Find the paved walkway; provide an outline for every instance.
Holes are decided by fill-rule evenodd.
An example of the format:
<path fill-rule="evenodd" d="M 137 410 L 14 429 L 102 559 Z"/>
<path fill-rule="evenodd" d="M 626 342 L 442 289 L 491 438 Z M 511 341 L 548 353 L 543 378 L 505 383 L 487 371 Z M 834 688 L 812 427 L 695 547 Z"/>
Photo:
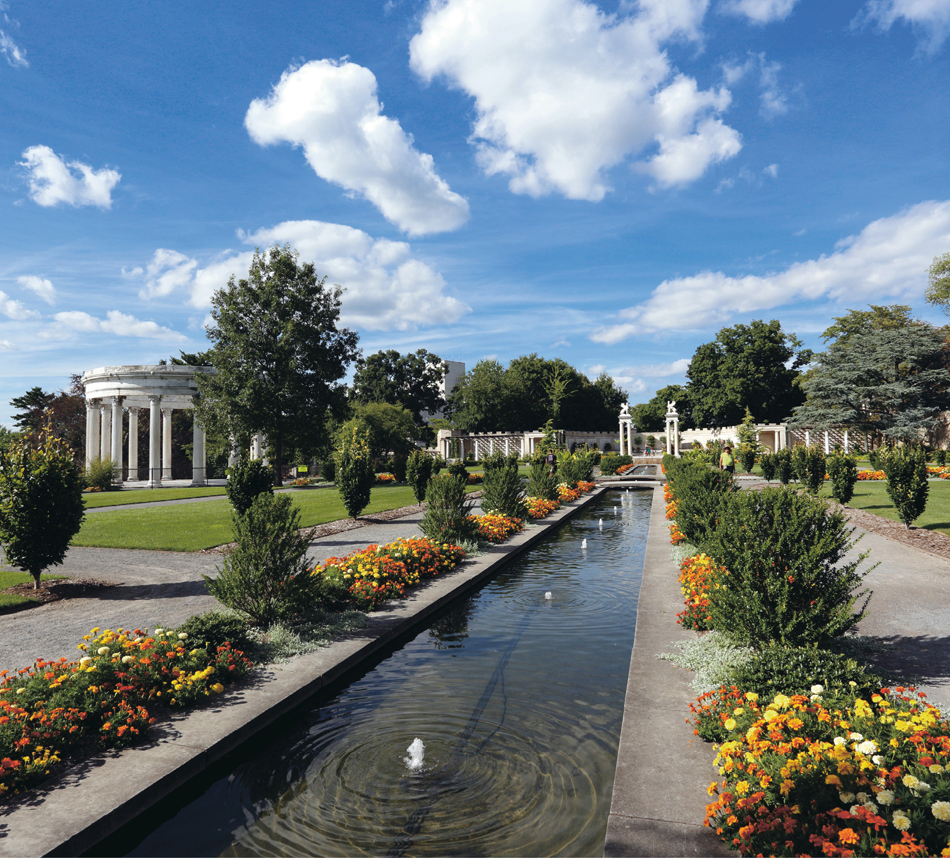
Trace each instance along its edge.
<path fill-rule="evenodd" d="M 214 576 L 221 561 L 220 555 L 74 547 L 68 551 L 64 564 L 50 571 L 72 578 L 96 579 L 117 585 L 90 592 L 85 596 L 46 604 L 11 614 L 0 615 L 0 669 L 17 669 L 32 663 L 35 658 L 56 659 L 62 656 L 73 659 L 77 654 L 76 645 L 91 628 L 153 628 L 157 625 L 174 627 L 195 614 L 223 607 L 206 591 L 202 575 Z M 309 562 L 315 565 L 333 556 L 342 556 L 372 543 L 383 544 L 399 538 L 421 535 L 418 526 L 422 512 L 398 519 L 374 524 L 313 540 L 308 553 Z"/>

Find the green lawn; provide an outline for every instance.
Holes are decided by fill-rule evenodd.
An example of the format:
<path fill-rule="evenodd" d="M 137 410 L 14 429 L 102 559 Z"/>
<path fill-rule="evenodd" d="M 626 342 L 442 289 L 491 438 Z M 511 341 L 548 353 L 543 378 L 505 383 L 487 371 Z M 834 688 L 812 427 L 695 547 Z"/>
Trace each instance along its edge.
<path fill-rule="evenodd" d="M 950 481 L 930 481 L 928 499 L 926 509 L 922 516 L 915 521 L 914 526 L 931 530 L 950 536 Z M 855 487 L 855 494 L 848 506 L 896 521 L 900 520 L 887 492 L 885 481 L 859 481 Z M 821 497 L 830 497 L 830 489 L 827 482 L 821 492 Z"/>
<path fill-rule="evenodd" d="M 0 591 L 23 583 L 32 582 L 32 577 L 29 573 L 12 570 L 4 566 L 0 566 Z M 28 597 L 0 592 L 0 609 L 33 601 Z M 45 574 L 41 576 L 41 580 L 47 580 L 60 579 L 66 576 Z"/>
<path fill-rule="evenodd" d="M 230 542 L 232 538 L 231 509 L 227 502 L 211 502 L 206 504 L 186 504 L 102 512 L 85 518 L 81 530 L 71 543 L 76 546 L 182 551 L 195 551 Z M 300 509 L 302 526 L 311 526 L 348 517 L 338 492 L 330 490 L 292 492 L 295 505 Z M 378 486 L 373 488 L 370 503 L 364 513 L 372 513 L 411 505 L 416 502 L 411 488 L 404 486 Z M 482 486 L 472 486 L 471 491 L 478 491 Z"/>
<path fill-rule="evenodd" d="M 195 488 L 139 489 L 133 490 L 83 494 L 86 508 L 94 508 L 111 506 L 128 505 L 150 502 L 202 497 L 224 496 L 226 493 L 224 487 L 199 487 Z"/>

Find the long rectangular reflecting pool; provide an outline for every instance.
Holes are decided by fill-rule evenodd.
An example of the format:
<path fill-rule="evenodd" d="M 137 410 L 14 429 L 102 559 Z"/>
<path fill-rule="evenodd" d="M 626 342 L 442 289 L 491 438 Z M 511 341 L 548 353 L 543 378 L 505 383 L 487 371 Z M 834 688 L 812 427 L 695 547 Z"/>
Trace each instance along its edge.
<path fill-rule="evenodd" d="M 205 776 L 95 851 L 144 856 L 243 856 L 602 855 L 609 810 L 648 525 L 652 490 L 610 491 L 402 645 L 390 651 L 345 686 L 320 697 Z"/>

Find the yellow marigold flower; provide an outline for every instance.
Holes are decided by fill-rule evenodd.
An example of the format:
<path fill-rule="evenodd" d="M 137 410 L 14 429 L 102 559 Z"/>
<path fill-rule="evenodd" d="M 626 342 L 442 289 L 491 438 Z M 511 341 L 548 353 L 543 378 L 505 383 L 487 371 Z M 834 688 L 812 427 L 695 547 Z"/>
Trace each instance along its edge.
<path fill-rule="evenodd" d="M 730 731 L 734 730 L 737 726 L 737 722 L 732 718 L 728 718 L 724 723 L 725 728 Z"/>
<path fill-rule="evenodd" d="M 736 795 L 743 796 L 747 794 L 750 788 L 750 786 L 748 782 L 744 780 L 741 780 L 736 783 L 735 789 Z"/>

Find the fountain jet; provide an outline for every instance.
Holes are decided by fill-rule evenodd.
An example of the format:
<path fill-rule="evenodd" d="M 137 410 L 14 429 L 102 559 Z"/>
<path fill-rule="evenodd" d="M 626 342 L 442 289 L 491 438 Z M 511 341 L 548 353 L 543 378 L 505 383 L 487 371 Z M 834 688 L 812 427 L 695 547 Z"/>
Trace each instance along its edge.
<path fill-rule="evenodd" d="M 404 758 L 404 761 L 410 770 L 416 772 L 420 771 L 424 765 L 424 753 L 425 747 L 421 739 L 417 737 L 413 741 L 407 750 L 409 756 Z"/>

